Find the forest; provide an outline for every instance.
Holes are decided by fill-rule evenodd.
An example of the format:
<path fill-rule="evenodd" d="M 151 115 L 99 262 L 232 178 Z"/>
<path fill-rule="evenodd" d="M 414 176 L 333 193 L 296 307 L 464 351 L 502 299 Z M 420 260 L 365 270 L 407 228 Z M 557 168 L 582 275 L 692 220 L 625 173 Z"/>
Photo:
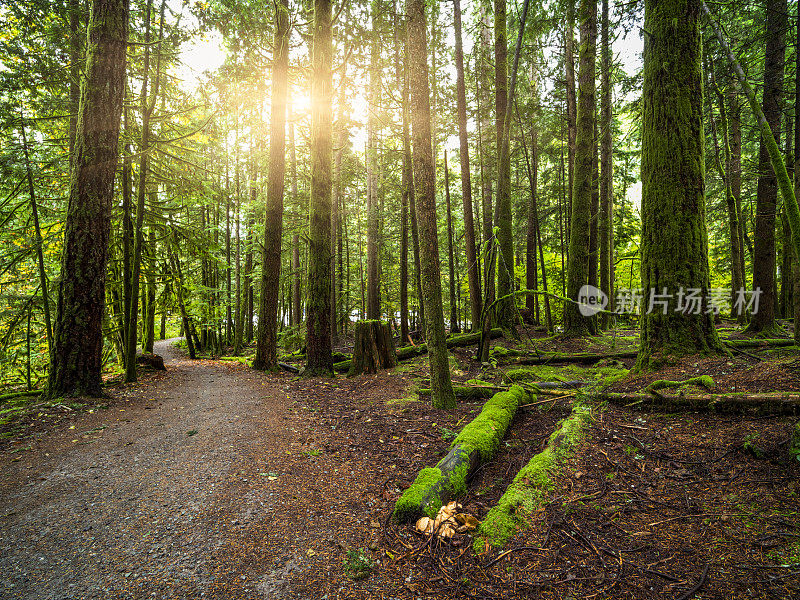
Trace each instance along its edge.
<path fill-rule="evenodd" d="M 0 0 L 0 596 L 4 598 L 726 598 L 796 599 L 800 594 L 800 166 L 800 3 L 787 0 L 82 0 Z"/>

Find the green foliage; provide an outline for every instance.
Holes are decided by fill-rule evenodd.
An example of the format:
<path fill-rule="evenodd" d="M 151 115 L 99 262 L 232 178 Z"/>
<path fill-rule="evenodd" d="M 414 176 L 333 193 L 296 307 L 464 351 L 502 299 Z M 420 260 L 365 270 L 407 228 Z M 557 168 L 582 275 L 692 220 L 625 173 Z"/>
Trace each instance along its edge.
<path fill-rule="evenodd" d="M 363 547 L 358 549 L 349 549 L 343 561 L 343 569 L 346 576 L 354 581 L 366 579 L 371 574 L 374 567 L 374 563 Z"/>

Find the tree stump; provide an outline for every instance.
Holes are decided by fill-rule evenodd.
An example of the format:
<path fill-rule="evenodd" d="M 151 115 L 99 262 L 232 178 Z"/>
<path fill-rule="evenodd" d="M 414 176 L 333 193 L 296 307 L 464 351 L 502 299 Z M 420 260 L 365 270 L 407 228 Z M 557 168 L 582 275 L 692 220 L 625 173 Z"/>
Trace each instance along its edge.
<path fill-rule="evenodd" d="M 143 353 L 136 356 L 136 363 L 143 366 L 149 367 L 155 370 L 166 370 L 163 358 L 161 355 L 150 353 Z"/>
<path fill-rule="evenodd" d="M 396 366 L 397 360 L 393 336 L 389 324 L 380 320 L 364 320 L 356 322 L 355 329 L 355 342 L 352 361 L 348 376 L 356 375 L 364 373 L 376 373 L 380 369 L 390 368 Z"/>

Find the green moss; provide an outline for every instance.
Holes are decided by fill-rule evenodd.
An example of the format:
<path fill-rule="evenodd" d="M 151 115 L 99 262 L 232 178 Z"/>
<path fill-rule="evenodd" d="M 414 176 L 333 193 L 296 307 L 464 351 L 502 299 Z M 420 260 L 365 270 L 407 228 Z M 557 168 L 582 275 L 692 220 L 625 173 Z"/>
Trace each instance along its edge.
<path fill-rule="evenodd" d="M 478 379 L 470 379 L 465 381 L 465 385 L 470 386 L 486 386 L 490 387 L 494 385 L 493 383 L 484 380 Z"/>
<path fill-rule="evenodd" d="M 493 456 L 515 414 L 520 402 L 528 397 L 527 393 L 519 386 L 513 386 L 509 391 L 499 392 L 486 402 L 480 414 L 472 422 L 468 424 L 454 440 L 451 447 L 459 446 L 468 451 L 477 450 L 482 461 L 487 460 Z"/>
<path fill-rule="evenodd" d="M 403 494 L 396 504 L 393 516 L 398 522 L 404 522 L 416 517 L 421 513 L 434 517 L 443 503 L 466 492 L 466 481 L 469 473 L 470 458 L 477 454 L 479 462 L 487 461 L 494 455 L 521 401 L 528 398 L 528 394 L 519 386 L 514 386 L 509 391 L 499 392 L 486 402 L 481 413 L 456 436 L 451 445 L 451 452 L 440 461 L 436 467 L 423 469 L 414 482 Z"/>
<path fill-rule="evenodd" d="M 495 507 L 491 509 L 482 523 L 474 542 L 473 549 L 476 553 L 482 553 L 487 543 L 493 546 L 502 546 L 524 522 L 542 506 L 553 487 L 552 473 L 572 452 L 584 439 L 585 424 L 591 419 L 591 408 L 581 403 L 576 403 L 570 416 L 562 421 L 559 428 L 552 434 L 545 449 L 536 455 L 521 469 Z"/>
<path fill-rule="evenodd" d="M 437 467 L 425 468 L 421 470 L 414 482 L 402 495 L 395 504 L 395 509 L 393 513 L 393 518 L 399 522 L 404 522 L 417 516 L 421 504 L 429 494 L 431 489 L 435 486 L 440 483 L 443 478 L 441 470 Z M 433 519 L 441 506 L 440 502 L 434 511 L 424 510 Z M 430 507 L 433 503 L 429 500 L 426 504 Z"/>
<path fill-rule="evenodd" d="M 712 377 L 708 375 L 701 375 L 703 376 L 694 377 L 683 381 L 661 380 L 652 381 L 645 389 L 647 391 L 654 391 L 660 389 L 692 385 L 701 386 L 709 390 L 715 389 L 716 385 Z"/>
<path fill-rule="evenodd" d="M 503 346 L 498 345 L 490 349 L 490 356 L 494 358 L 503 358 L 508 357 L 519 356 L 523 353 L 515 349 L 510 349 Z"/>
<path fill-rule="evenodd" d="M 504 374 L 511 380 L 517 382 L 544 381 L 583 381 L 588 383 L 596 382 L 601 386 L 606 386 L 625 377 L 629 374 L 629 369 L 608 366 L 594 367 L 582 367 L 578 365 L 564 365 L 560 366 L 538 365 L 534 367 L 524 367 L 507 370 Z"/>

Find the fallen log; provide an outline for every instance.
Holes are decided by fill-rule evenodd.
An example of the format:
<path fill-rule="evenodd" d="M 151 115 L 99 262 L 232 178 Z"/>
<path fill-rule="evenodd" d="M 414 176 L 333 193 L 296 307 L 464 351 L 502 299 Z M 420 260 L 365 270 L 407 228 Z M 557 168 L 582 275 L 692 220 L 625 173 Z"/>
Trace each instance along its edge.
<path fill-rule="evenodd" d="M 496 451 L 517 411 L 518 406 L 524 401 L 529 399 L 529 395 L 519 386 L 514 386 L 509 390 L 496 393 L 485 404 L 482 411 L 473 421 L 466 425 L 452 443 L 449 452 L 435 467 L 422 469 L 413 483 L 396 502 L 393 517 L 397 522 L 405 522 L 424 515 L 434 519 L 441 507 L 452 499 L 465 493 L 467 480 L 478 466 L 492 457 Z"/>
<path fill-rule="evenodd" d="M 452 336 L 448 338 L 446 342 L 448 348 L 469 346 L 479 343 L 480 339 L 480 332 Z M 409 360 L 420 355 L 427 353 L 427 344 L 423 343 L 416 346 L 405 346 L 396 349 L 396 353 L 397 361 Z M 352 360 L 347 360 L 334 363 L 334 370 L 337 372 L 348 372 L 351 368 Z M 494 339 L 502 336 L 502 328 L 491 329 L 490 337 Z"/>
<path fill-rule="evenodd" d="M 537 454 L 521 469 L 498 502 L 488 513 L 482 522 L 473 543 L 473 549 L 476 554 L 483 554 L 492 546 L 501 546 L 512 537 L 521 525 L 541 508 L 550 492 L 554 489 L 553 473 L 584 439 L 584 428 L 591 419 L 591 408 L 580 402 L 576 402 L 570 415 L 559 423 L 558 427 L 551 435 L 545 448 Z"/>
<path fill-rule="evenodd" d="M 562 353 L 546 352 L 538 353 L 533 356 L 523 358 L 513 364 L 528 365 L 537 365 L 557 363 L 575 363 L 584 364 L 597 362 L 601 360 L 615 360 L 636 358 L 638 351 L 626 351 L 620 352 L 599 354 L 595 353 L 578 353 L 572 354 Z"/>
<path fill-rule="evenodd" d="M 21 391 L 4 394 L 0 396 L 0 403 L 17 398 L 30 397 L 41 395 L 43 392 L 43 390 L 31 390 L 27 391 Z"/>
<path fill-rule="evenodd" d="M 800 393 L 761 394 L 739 394 L 735 393 L 721 394 L 671 395 L 656 395 L 644 393 L 626 393 L 596 392 L 593 397 L 630 408 L 674 412 L 688 411 L 711 412 L 723 414 L 794 415 L 800 414 Z"/>

